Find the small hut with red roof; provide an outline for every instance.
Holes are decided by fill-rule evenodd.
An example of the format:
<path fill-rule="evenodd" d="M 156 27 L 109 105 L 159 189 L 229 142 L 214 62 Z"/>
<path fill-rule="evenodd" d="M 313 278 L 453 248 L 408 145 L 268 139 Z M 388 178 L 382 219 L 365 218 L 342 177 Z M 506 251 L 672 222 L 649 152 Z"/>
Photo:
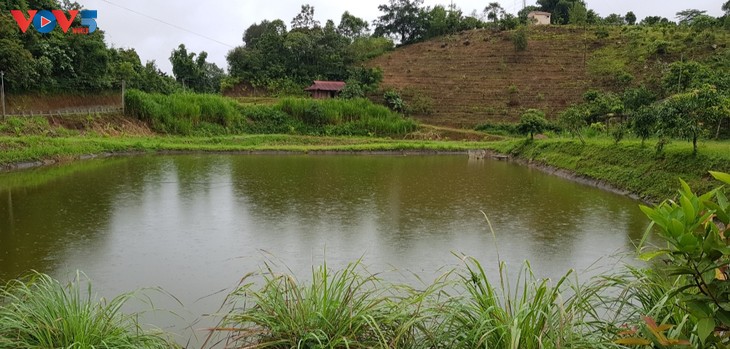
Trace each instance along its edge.
<path fill-rule="evenodd" d="M 345 86 L 345 82 L 337 81 L 314 81 L 314 84 L 304 90 L 311 92 L 312 97 L 316 99 L 324 99 L 333 98 L 337 97 L 342 90 Z"/>

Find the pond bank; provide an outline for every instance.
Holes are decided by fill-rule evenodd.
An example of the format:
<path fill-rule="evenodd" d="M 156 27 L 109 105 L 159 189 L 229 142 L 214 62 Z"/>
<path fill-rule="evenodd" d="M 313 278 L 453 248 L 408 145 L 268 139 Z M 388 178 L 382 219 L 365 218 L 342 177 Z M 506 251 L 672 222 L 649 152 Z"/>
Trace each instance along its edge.
<path fill-rule="evenodd" d="M 643 146 L 637 141 L 630 141 L 617 144 L 603 140 L 590 140 L 585 144 L 573 140 L 559 139 L 534 141 L 516 140 L 491 143 L 485 148 L 499 154 L 508 154 L 510 159 L 554 175 L 566 178 L 614 192 L 647 202 L 656 202 L 663 198 L 671 198 L 677 191 L 680 177 L 698 192 L 708 191 L 720 184 L 709 175 L 708 171 L 730 172 L 730 145 L 726 142 L 707 142 L 696 156 L 692 154 L 691 144 L 676 142 L 669 144 L 661 155 L 650 145 Z"/>
<path fill-rule="evenodd" d="M 696 156 L 691 153 L 691 145 L 677 142 L 668 145 L 663 154 L 657 155 L 653 147 L 630 141 L 619 144 L 591 139 L 586 145 L 573 140 L 557 139 L 535 141 L 513 140 L 485 142 L 413 140 L 400 140 L 358 137 L 326 137 L 283 135 L 245 135 L 240 136 L 194 137 L 139 136 L 125 137 L 102 137 L 92 136 L 52 137 L 34 136 L 0 137 L 0 171 L 11 171 L 101 157 L 153 153 L 180 153 L 203 152 L 251 154 L 360 154 L 364 155 L 466 154 L 469 150 L 486 149 L 493 155 L 499 154 L 508 155 L 509 159 L 557 176 L 644 201 L 655 201 L 659 198 L 671 197 L 675 193 L 680 177 L 700 192 L 718 185 L 707 171 L 730 172 L 730 143 L 707 143 Z"/>

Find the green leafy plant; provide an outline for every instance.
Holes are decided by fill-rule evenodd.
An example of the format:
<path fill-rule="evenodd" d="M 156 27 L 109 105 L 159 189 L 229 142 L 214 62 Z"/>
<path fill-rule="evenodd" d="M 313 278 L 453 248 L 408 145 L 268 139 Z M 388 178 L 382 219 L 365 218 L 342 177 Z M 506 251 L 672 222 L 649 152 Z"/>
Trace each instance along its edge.
<path fill-rule="evenodd" d="M 392 110 L 396 112 L 403 113 L 406 109 L 405 103 L 398 92 L 394 90 L 390 90 L 385 92 L 384 97 L 385 102 L 388 107 Z"/>
<path fill-rule="evenodd" d="M 581 130 L 586 124 L 586 120 L 588 116 L 588 112 L 583 107 L 577 106 L 572 106 L 561 113 L 559 119 L 561 124 L 574 135 L 580 139 L 581 143 L 585 144 L 585 140 L 583 137 Z"/>
<path fill-rule="evenodd" d="M 658 236 L 668 244 L 666 248 L 652 251 L 644 254 L 642 259 L 649 260 L 663 256 L 668 264 L 664 268 L 673 275 L 682 276 L 685 285 L 677 290 L 681 300 L 689 312 L 697 321 L 697 335 L 703 344 L 716 342 L 721 339 L 720 330 L 730 328 L 730 287 L 727 267 L 730 263 L 730 250 L 728 238 L 730 234 L 730 203 L 724 193 L 724 188 L 718 188 L 699 196 L 693 192 L 686 182 L 681 181 L 681 187 L 677 200 L 668 200 L 654 208 L 641 205 L 641 210 L 653 221 L 648 231 L 656 231 Z M 726 184 L 730 184 L 730 175 L 725 173 L 711 172 L 712 176 Z"/>

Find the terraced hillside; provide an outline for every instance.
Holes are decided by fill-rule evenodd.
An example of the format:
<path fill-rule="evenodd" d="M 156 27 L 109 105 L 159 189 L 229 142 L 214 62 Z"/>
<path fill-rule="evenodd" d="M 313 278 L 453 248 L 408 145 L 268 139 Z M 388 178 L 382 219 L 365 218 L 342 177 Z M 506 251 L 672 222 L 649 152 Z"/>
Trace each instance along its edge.
<path fill-rule="evenodd" d="M 470 127 L 483 122 L 517 121 L 521 112 L 529 108 L 539 108 L 546 112 L 549 118 L 553 118 L 568 105 L 578 102 L 590 84 L 584 53 L 599 48 L 595 42 L 585 41 L 594 47 L 585 47 L 583 30 L 576 28 L 550 27 L 533 27 L 528 29 L 528 46 L 525 51 L 517 52 L 508 32 L 496 33 L 486 30 L 468 31 L 401 48 L 372 60 L 369 65 L 381 67 L 384 72 L 383 87 L 401 90 L 407 102 L 426 105 L 427 113 L 416 113 L 418 118 L 430 124 L 458 127 Z"/>

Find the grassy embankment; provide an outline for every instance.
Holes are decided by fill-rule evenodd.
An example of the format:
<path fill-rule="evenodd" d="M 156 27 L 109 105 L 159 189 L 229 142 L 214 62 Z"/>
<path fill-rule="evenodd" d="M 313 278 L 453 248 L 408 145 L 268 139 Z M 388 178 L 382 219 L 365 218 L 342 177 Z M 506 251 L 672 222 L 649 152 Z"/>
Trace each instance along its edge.
<path fill-rule="evenodd" d="M 616 188 L 627 191 L 649 200 L 656 200 L 674 195 L 679 184 L 678 179 L 682 178 L 698 191 L 706 191 L 719 184 L 709 175 L 708 171 L 730 172 L 730 142 L 707 141 L 702 143 L 698 154 L 693 156 L 691 143 L 679 141 L 675 141 L 666 146 L 662 154 L 657 154 L 654 147 L 648 143 L 644 147 L 639 140 L 629 140 L 616 144 L 607 138 L 589 139 L 585 145 L 576 140 L 560 138 L 530 142 L 523 140 L 511 140 L 486 144 L 487 148 L 538 164 L 567 170 L 579 176 L 598 180 Z"/>

